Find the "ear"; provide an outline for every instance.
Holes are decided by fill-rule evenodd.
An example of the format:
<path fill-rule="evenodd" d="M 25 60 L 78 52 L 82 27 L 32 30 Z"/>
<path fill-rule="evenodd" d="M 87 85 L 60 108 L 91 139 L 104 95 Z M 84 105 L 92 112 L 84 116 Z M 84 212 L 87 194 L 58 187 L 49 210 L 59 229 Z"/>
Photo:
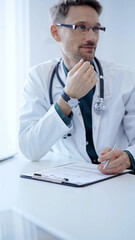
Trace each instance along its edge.
<path fill-rule="evenodd" d="M 60 42 L 61 41 L 60 36 L 58 29 L 58 25 L 57 27 L 54 23 L 53 25 L 51 25 L 50 31 L 53 38 L 58 42 Z"/>

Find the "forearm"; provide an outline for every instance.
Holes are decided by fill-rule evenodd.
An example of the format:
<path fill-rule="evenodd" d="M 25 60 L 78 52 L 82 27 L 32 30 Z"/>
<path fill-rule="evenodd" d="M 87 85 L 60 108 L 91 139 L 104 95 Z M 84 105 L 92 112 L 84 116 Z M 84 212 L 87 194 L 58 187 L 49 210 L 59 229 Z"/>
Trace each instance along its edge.
<path fill-rule="evenodd" d="M 72 110 L 73 109 L 69 107 L 67 103 L 66 103 L 62 97 L 60 97 L 57 103 L 60 109 L 63 113 L 64 115 L 68 117 Z"/>
<path fill-rule="evenodd" d="M 31 123 L 30 119 L 30 115 L 27 121 L 27 125 L 25 115 L 22 119 L 20 123 L 20 127 L 19 140 L 20 148 L 22 152 L 27 158 L 32 160 L 33 161 L 39 160 L 42 157 L 49 151 L 54 143 L 60 138 L 70 131 L 70 127 L 65 124 L 55 109 L 53 105 L 50 110 L 40 119 L 36 122 Z M 22 126 L 25 124 L 25 127 Z"/>

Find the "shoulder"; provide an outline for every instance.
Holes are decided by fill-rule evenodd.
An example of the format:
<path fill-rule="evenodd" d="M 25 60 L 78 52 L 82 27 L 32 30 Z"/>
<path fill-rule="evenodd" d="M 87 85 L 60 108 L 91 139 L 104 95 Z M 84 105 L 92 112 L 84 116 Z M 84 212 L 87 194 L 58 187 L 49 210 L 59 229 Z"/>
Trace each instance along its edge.
<path fill-rule="evenodd" d="M 50 81 L 53 70 L 58 61 L 58 59 L 53 59 L 55 60 L 52 60 L 38 64 L 30 68 L 26 79 L 24 83 L 24 89 L 29 89 L 31 90 L 29 91 L 33 91 L 32 89 L 36 89 L 34 91 L 37 91 L 39 89 L 43 91 L 47 88 L 48 88 Z"/>
<path fill-rule="evenodd" d="M 45 76 L 46 73 L 46 76 L 53 70 L 58 61 L 58 59 L 52 59 L 54 60 L 49 60 L 49 61 L 38 64 L 30 68 L 29 73 L 29 74 L 32 73 L 37 73 L 40 77 Z"/>
<path fill-rule="evenodd" d="M 103 68 L 103 71 L 106 72 L 120 72 L 132 74 L 134 75 L 135 73 L 134 69 L 131 68 L 125 65 L 119 64 L 114 62 L 102 60 L 100 60 L 101 64 Z"/>
<path fill-rule="evenodd" d="M 28 73 L 27 76 L 26 80 L 26 84 L 39 85 L 44 88 L 47 87 L 50 81 L 52 74 L 53 70 L 55 67 L 55 66 L 59 60 L 57 59 L 53 59 L 55 60 L 52 60 L 38 64 L 30 68 Z"/>
<path fill-rule="evenodd" d="M 129 80 L 131 84 L 131 81 L 134 86 L 135 84 L 135 73 L 134 69 L 131 68 L 127 66 L 119 64 L 112 62 L 101 60 L 100 60 L 102 68 L 103 68 L 103 71 L 105 78 L 109 80 L 109 79 L 113 81 L 121 82 L 121 81 L 126 83 L 127 85 L 129 82 Z"/>

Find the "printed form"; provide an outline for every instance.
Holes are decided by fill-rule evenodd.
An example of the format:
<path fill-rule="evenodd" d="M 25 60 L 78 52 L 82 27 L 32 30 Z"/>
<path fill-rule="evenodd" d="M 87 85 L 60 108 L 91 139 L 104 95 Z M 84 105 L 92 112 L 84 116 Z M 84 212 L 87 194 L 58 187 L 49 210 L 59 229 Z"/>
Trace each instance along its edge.
<path fill-rule="evenodd" d="M 34 179 L 45 181 L 53 182 L 63 184 L 70 185 L 83 186 L 98 182 L 103 180 L 117 176 L 122 174 L 114 175 L 106 175 L 101 173 L 97 168 L 98 165 L 93 164 L 86 162 L 75 162 L 77 163 L 72 163 L 48 169 L 40 170 L 42 171 L 35 172 L 32 174 L 27 174 L 30 176 Z M 123 173 L 129 172 L 129 170 L 127 170 Z M 22 175 L 22 177 L 25 177 L 27 175 Z"/>

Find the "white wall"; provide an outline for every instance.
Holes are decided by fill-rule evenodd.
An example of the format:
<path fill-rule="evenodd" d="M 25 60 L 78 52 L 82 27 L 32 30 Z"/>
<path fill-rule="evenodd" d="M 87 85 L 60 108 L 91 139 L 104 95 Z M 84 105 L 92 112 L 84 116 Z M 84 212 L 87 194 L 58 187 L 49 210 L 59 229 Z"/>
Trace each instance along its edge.
<path fill-rule="evenodd" d="M 99 0 L 103 6 L 103 12 L 101 18 L 101 23 L 107 27 L 107 30 L 105 34 L 101 36 L 100 42 L 97 51 L 96 56 L 101 58 L 118 62 L 122 64 L 128 65 L 134 68 L 135 58 L 135 49 L 134 45 L 135 41 L 135 32 L 134 30 L 135 16 L 134 12 L 135 8 L 135 0 L 126 1 L 128 0 L 119 0 L 115 1 L 111 0 Z M 49 31 L 48 8 L 56 1 L 54 0 L 45 1 L 41 0 L 30 0 L 30 64 L 33 65 L 46 60 L 60 56 L 60 52 L 58 46 L 51 37 Z"/>
<path fill-rule="evenodd" d="M 100 1 L 104 8 L 103 13 L 101 17 L 101 21 L 107 28 L 106 32 L 103 39 L 102 40 L 99 44 L 99 47 L 97 52 L 100 57 L 118 62 L 127 65 L 132 66 L 130 67 L 135 68 L 135 24 L 134 26 L 135 20 L 135 1 L 133 0 L 128 1 L 126 0 L 119 0 L 115 1 L 111 0 L 110 1 L 106 0 L 100 0 Z"/>
<path fill-rule="evenodd" d="M 24 80 L 26 77 L 26 71 L 28 71 L 29 65 L 29 34 L 28 27 L 29 23 L 28 12 L 29 7 L 28 4 L 28 0 L 0 0 L 0 67 L 0 128 L 0 156 L 10 151 L 16 150 L 18 141 L 18 114 L 20 103 L 21 97 L 21 93 L 23 88 Z"/>
<path fill-rule="evenodd" d="M 50 34 L 49 23 L 49 14 L 48 10 L 53 3 L 55 3 L 55 0 L 48 0 L 50 1 L 42 0 L 29 0 L 30 18 L 30 62 L 31 66 L 43 61 L 45 61 L 49 59 L 54 58 L 57 56 L 60 56 L 60 52 L 58 46 L 52 38 Z"/>

